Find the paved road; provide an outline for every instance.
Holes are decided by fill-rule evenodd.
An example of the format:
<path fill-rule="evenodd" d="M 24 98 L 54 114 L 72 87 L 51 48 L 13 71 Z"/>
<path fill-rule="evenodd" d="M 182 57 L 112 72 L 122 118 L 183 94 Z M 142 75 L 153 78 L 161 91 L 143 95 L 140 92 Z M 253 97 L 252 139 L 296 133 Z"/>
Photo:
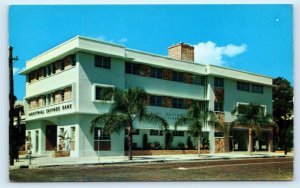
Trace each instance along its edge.
<path fill-rule="evenodd" d="M 26 169 L 10 170 L 10 180 L 21 182 L 34 181 L 90 181 L 189 181 L 212 180 L 291 180 L 293 177 L 293 158 L 289 157 L 286 158 L 261 158 L 251 159 L 229 160 L 215 160 L 183 162 L 154 163 L 148 164 L 122 164 L 114 165 L 110 164 L 102 165 L 79 165 L 59 167 L 52 167 L 37 169 Z"/>

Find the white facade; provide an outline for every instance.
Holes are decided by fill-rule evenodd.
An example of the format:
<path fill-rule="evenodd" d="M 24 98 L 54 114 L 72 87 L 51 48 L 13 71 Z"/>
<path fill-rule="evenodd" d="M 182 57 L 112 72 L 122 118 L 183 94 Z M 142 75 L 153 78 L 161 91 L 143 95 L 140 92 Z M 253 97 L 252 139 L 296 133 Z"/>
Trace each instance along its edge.
<path fill-rule="evenodd" d="M 266 113 L 272 113 L 272 78 L 217 66 L 198 64 L 191 62 L 177 60 L 166 57 L 125 48 L 124 46 L 114 44 L 79 36 L 77 36 L 27 62 L 26 68 L 21 74 L 27 75 L 25 104 L 26 124 L 26 134 L 31 134 L 34 154 L 42 155 L 51 153 L 54 148 L 58 149 L 60 143 L 58 136 L 62 131 L 66 131 L 72 145 L 71 156 L 80 157 L 96 156 L 99 152 L 94 150 L 94 136 L 90 129 L 90 121 L 99 113 L 107 112 L 110 104 L 96 99 L 96 87 L 117 87 L 121 88 L 140 87 L 150 94 L 156 96 L 162 96 L 164 100 L 169 97 L 173 101 L 178 99 L 183 101 L 194 100 L 204 101 L 207 105 L 209 110 L 215 110 L 215 77 L 223 79 L 224 84 L 223 89 L 224 95 L 222 115 L 224 114 L 225 122 L 230 122 L 235 118 L 230 113 L 238 103 L 256 103 L 266 106 Z M 176 81 L 164 78 L 153 78 L 147 72 L 147 76 L 126 72 L 126 62 L 136 64 L 141 67 L 162 69 L 165 77 L 168 71 L 181 72 L 184 80 L 190 76 L 199 76 L 205 80 L 205 85 L 188 83 L 184 81 Z M 133 142 L 141 149 L 144 134 L 148 134 L 148 141 L 151 143 L 160 142 L 163 146 L 165 141 L 164 134 L 155 136 L 150 135 L 150 129 L 160 129 L 154 125 L 148 125 L 138 122 L 134 122 L 135 129 L 140 129 L 139 135 L 135 135 Z M 147 110 L 157 113 L 167 119 L 171 130 L 173 130 L 176 118 L 186 113 L 186 109 L 161 106 L 149 106 Z M 110 150 L 105 151 L 101 150 L 99 155 L 124 155 L 124 143 L 125 133 L 123 129 L 120 133 L 110 134 Z M 258 89 L 263 88 L 263 93 L 237 90 L 237 82 L 245 83 L 252 87 L 259 85 Z M 211 152 L 215 151 L 214 129 L 206 126 L 203 130 L 207 134 L 210 141 Z M 109 59 L 110 67 L 95 67 L 95 55 Z M 184 136 L 174 137 L 173 146 L 175 147 L 180 143 L 186 143 L 188 134 L 184 131 Z M 188 127 L 178 127 L 178 130 L 186 131 Z M 55 64 L 61 59 L 63 63 Z M 107 60 L 101 59 L 102 63 Z M 55 73 L 51 72 L 55 69 Z"/>

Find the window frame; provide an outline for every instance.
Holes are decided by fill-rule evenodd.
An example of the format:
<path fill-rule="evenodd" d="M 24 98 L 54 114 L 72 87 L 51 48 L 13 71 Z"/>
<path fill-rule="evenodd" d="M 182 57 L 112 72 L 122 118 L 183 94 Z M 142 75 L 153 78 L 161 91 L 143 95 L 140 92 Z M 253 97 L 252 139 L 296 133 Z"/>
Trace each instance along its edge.
<path fill-rule="evenodd" d="M 94 151 L 109 151 L 113 150 L 111 148 L 111 134 L 109 133 L 107 133 L 103 131 L 103 127 L 94 127 L 93 141 L 94 145 Z M 110 143 L 105 147 L 110 147 L 108 148 L 104 148 L 104 149 L 100 147 L 103 147 L 102 143 Z M 98 131 L 100 128 L 101 132 L 101 134 L 99 138 L 98 136 Z M 99 149 L 98 147 L 99 145 Z"/>
<path fill-rule="evenodd" d="M 113 102 L 113 98 L 112 96 L 111 100 L 102 100 L 96 99 L 96 91 L 97 87 L 104 88 L 109 88 L 114 89 L 115 86 L 111 85 L 101 84 L 96 83 L 92 85 L 92 101 L 95 102 L 104 102 L 111 103 Z"/>

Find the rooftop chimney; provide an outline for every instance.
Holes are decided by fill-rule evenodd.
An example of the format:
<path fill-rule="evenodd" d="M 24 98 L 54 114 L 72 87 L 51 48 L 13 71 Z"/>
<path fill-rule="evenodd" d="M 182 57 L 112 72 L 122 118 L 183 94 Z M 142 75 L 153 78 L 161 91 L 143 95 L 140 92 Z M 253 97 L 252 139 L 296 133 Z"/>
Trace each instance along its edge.
<path fill-rule="evenodd" d="M 171 59 L 172 58 L 179 60 L 183 60 L 190 61 L 194 62 L 194 47 L 187 44 L 185 44 L 181 42 L 181 43 L 176 44 L 169 47 L 168 50 L 168 55 Z"/>

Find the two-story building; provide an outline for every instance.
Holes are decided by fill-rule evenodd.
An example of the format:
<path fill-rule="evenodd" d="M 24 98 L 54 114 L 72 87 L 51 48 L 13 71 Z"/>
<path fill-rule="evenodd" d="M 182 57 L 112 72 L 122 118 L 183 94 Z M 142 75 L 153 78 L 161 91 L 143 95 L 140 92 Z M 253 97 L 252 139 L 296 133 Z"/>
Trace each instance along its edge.
<path fill-rule="evenodd" d="M 25 98 L 26 134 L 31 136 L 33 154 L 42 155 L 48 154 L 59 147 L 59 135 L 65 132 L 70 139 L 70 149 L 72 157 L 86 157 L 97 156 L 99 150 L 101 155 L 124 155 L 124 149 L 126 134 L 124 130 L 118 133 L 102 134 L 100 138 L 97 137 L 97 131 L 90 132 L 90 121 L 97 115 L 108 111 L 111 101 L 103 102 L 103 88 L 112 87 L 117 87 L 125 89 L 132 87 L 139 87 L 144 89 L 149 95 L 148 111 L 156 113 L 165 118 L 169 124 L 169 128 L 173 133 L 172 147 L 176 148 L 181 143 L 186 144 L 189 138 L 195 147 L 197 142 L 187 133 L 187 127 L 179 127 L 175 132 L 174 127 L 175 120 L 186 113 L 186 108 L 192 100 L 202 101 L 206 109 L 217 112 L 220 122 L 231 122 L 235 118 L 230 112 L 237 106 L 251 103 L 261 104 L 267 113 L 272 113 L 272 78 L 265 76 L 213 65 L 202 65 L 194 62 L 194 47 L 181 43 L 169 47 L 169 57 L 149 53 L 126 48 L 125 46 L 97 40 L 81 36 L 77 36 L 53 48 L 30 60 L 26 64 L 26 69 L 20 73 L 26 76 L 26 94 Z M 142 148 L 145 134 L 149 143 L 160 143 L 161 147 L 165 145 L 165 133 L 158 126 L 137 122 L 134 125 L 135 130 L 133 143 L 135 148 Z M 223 134 L 215 131 L 213 127 L 205 126 L 203 130 L 203 136 L 209 143 L 210 152 L 224 152 Z M 248 131 L 241 127 L 233 130 L 230 136 L 230 150 L 246 151 L 248 143 Z M 261 143 L 263 150 L 271 149 L 272 134 L 266 128 Z"/>

